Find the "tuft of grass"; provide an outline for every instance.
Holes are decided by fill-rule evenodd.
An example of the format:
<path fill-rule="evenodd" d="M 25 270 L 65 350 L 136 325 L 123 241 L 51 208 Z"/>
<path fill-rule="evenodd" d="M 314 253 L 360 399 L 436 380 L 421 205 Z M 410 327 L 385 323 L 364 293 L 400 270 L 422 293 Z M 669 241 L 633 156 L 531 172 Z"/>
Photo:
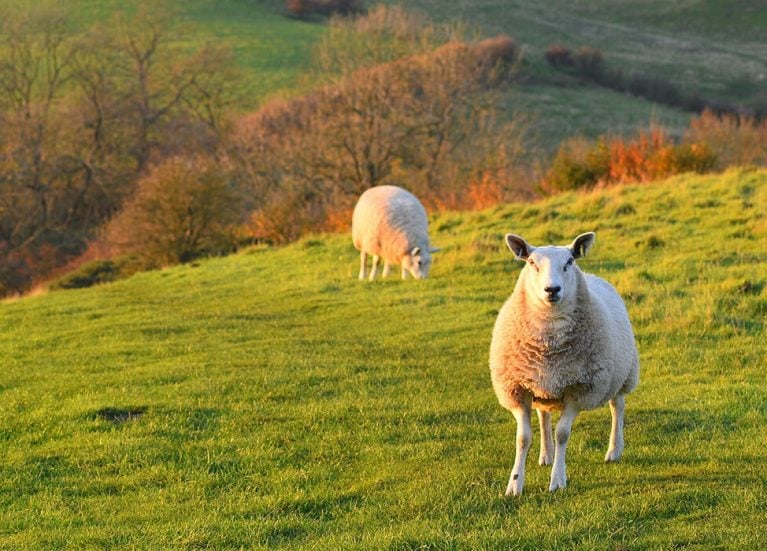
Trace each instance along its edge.
<path fill-rule="evenodd" d="M 742 169 L 715 176 L 681 176 L 661 183 L 561 195 L 536 204 L 511 204 L 476 213 L 446 213 L 431 220 L 440 247 L 428 281 L 356 281 L 358 257 L 348 235 L 314 236 L 284 249 L 261 247 L 232 256 L 146 273 L 95 288 L 61 291 L 1 304 L 0 353 L 4 359 L 0 403 L 0 548 L 170 547 L 367 549 L 374 548 L 759 548 L 767 545 L 764 532 L 753 528 L 767 524 L 767 465 L 763 460 L 763 421 L 767 412 L 764 323 L 767 312 L 767 171 Z M 610 423 L 607 407 L 579 416 L 570 442 L 568 489 L 554 494 L 546 492 L 549 470 L 530 463 L 525 494 L 516 500 L 502 497 L 513 458 L 514 419 L 497 404 L 490 385 L 487 357 L 493 323 L 521 268 L 501 242 L 510 230 L 538 245 L 553 239 L 561 244 L 588 229 L 597 231 L 597 245 L 580 266 L 610 280 L 624 296 L 636 331 L 642 367 L 640 387 L 627 398 L 626 450 L 620 465 L 602 464 Z M 662 239 L 663 247 L 632 246 Z M 743 208 L 743 189 L 749 189 L 749 208 Z"/>

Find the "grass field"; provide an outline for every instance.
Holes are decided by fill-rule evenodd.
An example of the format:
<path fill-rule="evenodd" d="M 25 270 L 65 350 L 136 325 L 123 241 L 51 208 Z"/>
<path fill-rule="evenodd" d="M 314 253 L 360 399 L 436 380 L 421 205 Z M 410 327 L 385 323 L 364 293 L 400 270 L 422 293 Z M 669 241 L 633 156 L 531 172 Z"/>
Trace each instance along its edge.
<path fill-rule="evenodd" d="M 57 292 L 1 304 L 0 351 L 4 366 L 0 394 L 0 548 L 31 549 L 128 547 L 145 548 L 481 549 L 553 549 L 764 548 L 767 544 L 767 464 L 764 460 L 764 420 L 767 413 L 765 318 L 767 311 L 767 172 L 746 169 L 717 176 L 684 176 L 657 184 L 559 196 L 540 203 L 502 206 L 485 212 L 443 214 L 431 220 L 432 241 L 441 248 L 428 281 L 357 282 L 357 259 L 348 235 L 316 236 L 282 249 L 254 248 L 230 257 L 141 274 L 120 282 L 86 290 Z M 640 387 L 627 399 L 626 451 L 620 465 L 602 464 L 610 425 L 608 408 L 582 414 L 575 423 L 568 456 L 569 486 L 553 496 L 546 491 L 550 471 L 530 460 L 525 494 L 518 499 L 502 497 L 513 459 L 514 421 L 496 402 L 490 383 L 486 357 L 495 315 L 512 288 L 520 267 L 501 243 L 505 232 L 516 231 L 535 243 L 564 243 L 587 229 L 597 231 L 597 244 L 580 266 L 613 281 L 626 300 L 636 331 L 642 366 Z"/>

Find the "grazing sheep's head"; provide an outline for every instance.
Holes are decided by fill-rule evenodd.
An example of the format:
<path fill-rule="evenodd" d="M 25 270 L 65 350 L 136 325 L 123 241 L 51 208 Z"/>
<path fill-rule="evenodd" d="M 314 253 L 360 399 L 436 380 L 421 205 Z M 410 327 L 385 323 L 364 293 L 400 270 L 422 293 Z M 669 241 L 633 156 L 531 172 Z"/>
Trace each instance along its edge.
<path fill-rule="evenodd" d="M 520 284 L 525 285 L 528 296 L 536 297 L 542 304 L 554 305 L 568 299 L 574 291 L 576 286 L 575 271 L 575 260 L 584 256 L 596 240 L 593 231 L 579 235 L 569 246 L 552 246 L 534 247 L 530 245 L 520 236 L 513 234 L 507 234 L 505 239 L 508 246 L 519 260 L 528 262 L 520 276 Z"/>
<path fill-rule="evenodd" d="M 410 253 L 401 260 L 402 268 L 406 270 L 416 279 L 423 279 L 427 278 L 432 260 L 431 258 L 431 254 L 438 251 L 439 249 L 432 248 L 427 250 L 419 247 L 414 247 Z"/>

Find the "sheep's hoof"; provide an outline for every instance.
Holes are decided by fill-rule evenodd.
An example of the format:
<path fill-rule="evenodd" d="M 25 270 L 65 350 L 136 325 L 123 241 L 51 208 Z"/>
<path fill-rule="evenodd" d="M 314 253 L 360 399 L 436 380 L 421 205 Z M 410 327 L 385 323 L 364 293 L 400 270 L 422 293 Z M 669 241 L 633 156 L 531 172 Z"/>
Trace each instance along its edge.
<path fill-rule="evenodd" d="M 524 482 L 524 475 L 512 474 L 507 487 L 505 494 L 507 497 L 511 495 L 518 496 L 522 494 Z"/>
<path fill-rule="evenodd" d="M 553 492 L 559 489 L 564 489 L 567 484 L 567 478 L 564 473 L 558 474 L 552 473 L 551 482 L 549 487 L 549 491 Z"/>
<path fill-rule="evenodd" d="M 605 457 L 605 463 L 613 462 L 617 462 L 620 460 L 622 453 L 622 449 L 618 448 L 612 448 L 608 450 L 608 451 Z"/>
<path fill-rule="evenodd" d="M 552 464 L 552 459 L 550 455 L 546 454 L 540 454 L 538 462 L 540 466 L 547 466 Z"/>

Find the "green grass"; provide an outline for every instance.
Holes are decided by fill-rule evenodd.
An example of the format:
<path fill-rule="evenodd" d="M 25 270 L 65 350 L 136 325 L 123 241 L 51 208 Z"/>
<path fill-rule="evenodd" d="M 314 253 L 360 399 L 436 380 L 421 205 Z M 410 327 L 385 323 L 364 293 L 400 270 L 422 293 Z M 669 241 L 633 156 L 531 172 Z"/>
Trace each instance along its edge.
<path fill-rule="evenodd" d="M 147 273 L 97 288 L 57 292 L 1 304 L 0 351 L 4 361 L 0 401 L 0 548 L 130 548 L 267 547 L 331 549 L 427 548 L 569 549 L 756 548 L 767 546 L 767 465 L 764 461 L 764 422 L 767 400 L 765 317 L 767 313 L 767 171 L 741 170 L 718 176 L 683 176 L 658 184 L 558 196 L 540 203 L 507 205 L 479 213 L 449 213 L 433 218 L 430 232 L 439 252 L 429 281 L 357 282 L 357 257 L 348 235 L 315 236 L 283 249 L 254 248 L 230 257 Z M 568 453 L 569 488 L 553 495 L 546 492 L 549 470 L 529 461 L 525 495 L 516 499 L 502 497 L 513 458 L 514 419 L 494 400 L 487 364 L 490 333 L 498 309 L 511 291 L 520 267 L 501 243 L 506 231 L 521 233 L 533 243 L 563 242 L 588 229 L 597 231 L 597 245 L 581 266 L 612 281 L 624 296 L 635 327 L 642 365 L 640 386 L 627 400 L 626 452 L 620 465 L 603 465 L 610 423 L 606 406 L 577 418 Z"/>
<path fill-rule="evenodd" d="M 305 22 L 285 17 L 284 3 L 264 0 L 164 0 L 162 7 L 174 14 L 173 21 L 175 25 L 168 36 L 172 47 L 192 51 L 208 43 L 228 47 L 232 52 L 237 66 L 241 69 L 236 94 L 236 107 L 242 110 L 252 110 L 271 96 L 282 94 L 293 94 L 310 86 L 311 80 L 306 76 L 311 64 L 311 49 L 323 32 L 323 26 L 316 22 Z M 63 0 L 60 4 L 64 7 L 76 28 L 85 29 L 97 23 L 110 22 L 117 12 L 133 13 L 139 3 L 119 0 Z M 0 4 L 16 4 L 3 0 Z"/>

